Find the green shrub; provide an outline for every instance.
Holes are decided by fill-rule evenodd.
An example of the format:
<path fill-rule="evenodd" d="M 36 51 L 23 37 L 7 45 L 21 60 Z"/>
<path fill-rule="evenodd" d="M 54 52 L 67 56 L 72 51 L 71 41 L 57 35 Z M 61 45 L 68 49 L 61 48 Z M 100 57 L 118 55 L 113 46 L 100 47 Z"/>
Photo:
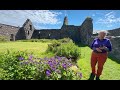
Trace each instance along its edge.
<path fill-rule="evenodd" d="M 48 44 L 48 47 L 47 52 L 51 51 L 55 53 L 57 49 L 57 47 L 61 45 L 61 43 L 57 41 L 53 41 L 55 42 L 52 42 L 52 44 Z"/>
<path fill-rule="evenodd" d="M 53 43 L 48 45 L 47 53 L 49 51 L 54 53 L 59 56 L 65 56 L 65 57 L 73 59 L 75 62 L 80 56 L 80 52 L 81 54 L 80 49 L 80 48 L 72 42 L 66 43 L 55 42 Z"/>
<path fill-rule="evenodd" d="M 4 36 L 0 36 L 0 42 L 3 42 L 8 41 L 8 38 Z"/>
<path fill-rule="evenodd" d="M 7 73 L 5 74 L 4 72 L 4 77 L 2 78 L 8 80 L 11 79 L 9 80 L 24 79 L 32 79 L 29 77 L 32 77 L 33 73 L 32 75 L 33 71 L 29 70 L 34 67 L 30 66 L 26 67 L 21 67 L 20 65 L 19 58 L 22 57 L 24 59 L 28 59 L 28 53 L 24 51 L 12 52 L 11 53 L 8 49 L 8 52 L 4 54 L 1 55 L 0 60 L 0 64 L 1 62 L 0 68 L 1 68 Z"/>
<path fill-rule="evenodd" d="M 74 42 L 71 40 L 73 39 L 68 38 L 65 38 L 57 40 L 62 43 Z"/>
<path fill-rule="evenodd" d="M 76 61 L 80 56 L 80 52 L 81 54 L 80 49 L 80 48 L 73 43 L 66 43 L 68 44 L 63 44 L 59 47 L 57 47 L 56 51 L 56 55 L 60 56 L 64 56 L 68 58 L 70 58 Z"/>

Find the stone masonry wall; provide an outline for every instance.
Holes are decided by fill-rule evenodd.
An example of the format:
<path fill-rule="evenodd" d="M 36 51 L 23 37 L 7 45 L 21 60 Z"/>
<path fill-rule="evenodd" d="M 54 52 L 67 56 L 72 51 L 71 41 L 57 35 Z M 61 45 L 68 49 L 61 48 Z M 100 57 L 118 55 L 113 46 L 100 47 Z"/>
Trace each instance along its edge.
<path fill-rule="evenodd" d="M 41 30 L 35 30 L 32 36 L 32 38 L 37 39 L 37 38 L 40 39 L 59 39 L 61 34 L 59 29 L 44 29 L 46 30 L 43 29 Z"/>
<path fill-rule="evenodd" d="M 120 36 L 120 28 L 116 28 L 118 29 L 108 30 L 107 30 L 109 33 L 109 35 L 114 36 Z"/>
<path fill-rule="evenodd" d="M 47 29 L 35 30 L 32 36 L 32 38 L 38 38 L 45 39 L 43 38 L 52 39 L 57 39 L 66 38 L 70 38 L 74 40 L 72 41 L 80 41 L 79 37 L 80 38 L 79 34 L 80 36 L 79 28 L 80 30 L 80 26 L 66 25 L 64 26 L 60 29 Z"/>
<path fill-rule="evenodd" d="M 64 26 L 62 26 L 61 31 L 61 36 L 62 38 L 67 37 L 71 38 L 72 40 L 76 42 L 80 41 L 80 26 L 68 25 Z"/>
<path fill-rule="evenodd" d="M 23 36 L 21 36 L 26 38 L 24 39 L 31 39 L 32 36 L 35 29 L 32 23 L 28 18 L 25 23 L 23 25 Z"/>
<path fill-rule="evenodd" d="M 82 24 L 80 30 L 80 39 L 83 44 L 87 44 L 88 46 L 89 42 L 90 44 L 89 37 L 90 39 L 93 33 L 93 26 L 92 19 L 90 18 L 86 18 L 84 22 Z"/>
<path fill-rule="evenodd" d="M 11 25 L 0 24 L 0 34 L 1 36 L 5 36 L 9 39 L 8 40 L 12 39 L 11 37 L 13 34 L 14 39 L 15 38 L 18 31 L 19 31 L 20 27 L 11 26 Z"/>

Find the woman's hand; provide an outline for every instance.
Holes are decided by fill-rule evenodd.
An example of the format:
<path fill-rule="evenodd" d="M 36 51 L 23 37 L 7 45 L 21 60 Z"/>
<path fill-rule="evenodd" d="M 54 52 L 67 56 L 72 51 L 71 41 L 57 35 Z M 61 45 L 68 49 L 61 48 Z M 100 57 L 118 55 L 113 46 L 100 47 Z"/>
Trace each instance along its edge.
<path fill-rule="evenodd" d="M 105 49 L 103 50 L 109 51 L 109 50 L 106 46 L 102 47 Z"/>
<path fill-rule="evenodd" d="M 99 49 L 104 49 L 105 47 L 104 45 L 103 47 L 99 47 Z"/>
<path fill-rule="evenodd" d="M 109 49 L 105 46 L 101 47 L 98 47 L 103 50 L 104 48 L 104 50 L 108 50 Z"/>
<path fill-rule="evenodd" d="M 99 52 L 101 52 L 103 51 L 99 48 L 97 48 L 95 49 Z"/>

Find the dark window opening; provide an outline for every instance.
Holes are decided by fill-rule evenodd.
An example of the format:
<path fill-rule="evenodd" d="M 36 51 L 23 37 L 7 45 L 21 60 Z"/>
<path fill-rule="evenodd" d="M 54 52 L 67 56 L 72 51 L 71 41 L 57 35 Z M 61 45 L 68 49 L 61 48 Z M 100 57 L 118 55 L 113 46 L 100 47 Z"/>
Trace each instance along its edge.
<path fill-rule="evenodd" d="M 28 30 L 28 34 L 29 36 L 29 32 Z"/>
<path fill-rule="evenodd" d="M 32 30 L 32 25 L 30 25 L 30 30 Z"/>
<path fill-rule="evenodd" d="M 3 27 L 1 26 L 0 26 L 1 29 Z"/>
<path fill-rule="evenodd" d="M 10 37 L 10 41 L 15 41 L 15 38 L 14 34 L 11 34 Z"/>

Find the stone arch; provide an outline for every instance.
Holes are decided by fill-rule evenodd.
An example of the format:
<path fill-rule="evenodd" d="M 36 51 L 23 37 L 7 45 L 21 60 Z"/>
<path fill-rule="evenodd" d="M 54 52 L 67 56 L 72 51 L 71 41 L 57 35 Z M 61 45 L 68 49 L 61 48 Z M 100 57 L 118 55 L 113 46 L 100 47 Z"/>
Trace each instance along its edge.
<path fill-rule="evenodd" d="M 14 34 L 10 34 L 10 41 L 15 41 L 15 35 Z"/>

